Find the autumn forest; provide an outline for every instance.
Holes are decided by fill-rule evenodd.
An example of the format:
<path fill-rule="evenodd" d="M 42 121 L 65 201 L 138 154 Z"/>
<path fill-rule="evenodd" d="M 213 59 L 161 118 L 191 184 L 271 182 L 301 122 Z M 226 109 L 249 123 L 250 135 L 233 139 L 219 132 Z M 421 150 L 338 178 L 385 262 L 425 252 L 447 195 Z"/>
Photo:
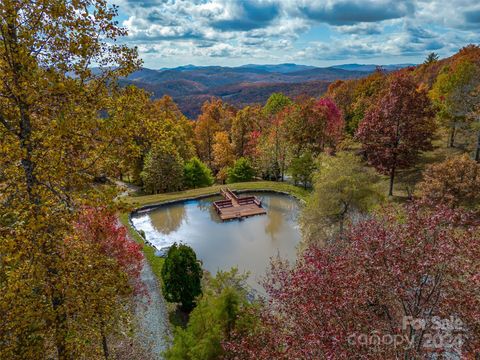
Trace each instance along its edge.
<path fill-rule="evenodd" d="M 426 54 L 422 64 L 394 69 L 378 67 L 375 71 L 322 83 L 318 98 L 296 89 L 295 96 L 287 96 L 279 85 L 266 101 L 239 106 L 213 95 L 205 99 L 198 116 L 187 117 L 168 94 L 156 99 L 148 90 L 124 80 L 143 66 L 137 49 L 121 42 L 127 31 L 117 22 L 118 8 L 103 0 L 2 0 L 0 10 L 0 359 L 384 359 L 477 359 L 480 355 L 480 46 L 468 43 L 452 56 L 441 58 L 435 53 Z M 291 262 L 278 255 L 264 260 L 266 275 L 258 281 L 263 291 L 255 291 L 245 282 L 249 275 L 232 264 L 216 273 L 207 271 L 203 260 L 186 238 L 161 248 L 142 230 L 134 226 L 131 215 L 161 206 L 217 196 L 227 187 L 239 193 L 267 192 L 283 196 L 300 208 L 296 223 L 301 238 Z M 227 226 L 247 226 L 254 217 L 222 223 L 212 209 L 210 216 L 228 232 Z M 205 243 L 211 234 L 202 234 Z"/>

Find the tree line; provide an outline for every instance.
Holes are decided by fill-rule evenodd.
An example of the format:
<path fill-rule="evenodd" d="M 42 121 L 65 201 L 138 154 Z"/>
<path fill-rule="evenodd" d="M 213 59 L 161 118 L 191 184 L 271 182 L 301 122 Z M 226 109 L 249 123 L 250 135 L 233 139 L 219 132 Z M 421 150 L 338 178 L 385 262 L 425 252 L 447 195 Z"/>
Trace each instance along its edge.
<path fill-rule="evenodd" d="M 440 68 L 434 57 L 418 67 L 404 69 L 391 74 L 385 73 L 380 69 L 363 79 L 333 82 L 323 98 L 315 99 L 303 96 L 291 99 L 280 93 L 272 94 L 264 106 L 252 105 L 239 110 L 219 99 L 214 98 L 204 103 L 201 114 L 193 121 L 186 119 L 169 96 L 151 101 L 144 91 L 132 87 L 118 90 L 110 110 L 111 116 L 125 123 L 121 138 L 124 148 L 116 160 L 119 165 L 119 176 L 142 186 L 146 193 L 156 193 L 210 185 L 215 181 L 220 183 L 250 180 L 254 178 L 283 181 L 287 175 L 296 183 L 310 188 L 315 170 L 315 160 L 322 153 L 333 154 L 342 149 L 350 150 L 359 145 L 358 153 L 381 174 L 388 175 L 390 179 L 388 195 L 393 196 L 397 172 L 414 168 L 418 163 L 423 153 L 433 150 L 439 139 L 448 132 L 448 146 L 471 152 L 475 160 L 479 161 L 480 131 L 478 127 L 479 80 L 478 47 L 473 45 L 465 48 Z M 456 147 L 455 139 L 459 135 L 462 141 Z"/>
<path fill-rule="evenodd" d="M 141 185 L 146 193 L 158 193 L 211 185 L 215 181 L 221 183 L 253 180 L 254 177 L 272 180 L 283 180 L 287 172 L 291 173 L 295 182 L 310 186 L 315 156 L 324 151 L 334 151 L 341 140 L 343 131 L 343 119 L 336 105 L 328 98 L 317 100 L 305 97 L 292 100 L 280 93 L 273 94 L 264 106 L 253 105 L 238 110 L 218 99 L 207 101 L 202 108 L 202 112 L 195 121 L 188 120 L 179 110 L 170 97 L 152 101 L 145 92 L 131 86 L 116 92 L 109 113 L 119 123 L 123 123 L 118 141 L 123 145 L 115 156 L 119 178 Z"/>

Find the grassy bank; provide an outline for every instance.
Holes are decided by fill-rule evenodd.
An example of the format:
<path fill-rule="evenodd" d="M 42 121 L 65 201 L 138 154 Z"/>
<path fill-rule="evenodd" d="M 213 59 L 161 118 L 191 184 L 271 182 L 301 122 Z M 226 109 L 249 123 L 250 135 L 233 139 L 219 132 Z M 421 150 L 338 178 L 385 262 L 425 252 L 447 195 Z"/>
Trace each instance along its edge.
<path fill-rule="evenodd" d="M 233 190 L 266 190 L 283 192 L 288 193 L 302 200 L 306 200 L 310 191 L 304 189 L 284 182 L 262 181 L 255 181 L 253 182 L 247 182 L 224 185 L 216 185 L 208 187 L 193 189 L 177 192 L 167 193 L 154 195 L 134 196 L 127 197 L 122 200 L 126 201 L 129 204 L 135 207 L 139 207 L 147 205 L 158 204 L 168 201 L 172 201 L 186 199 L 201 196 L 219 193 L 221 187 L 227 186 Z"/>

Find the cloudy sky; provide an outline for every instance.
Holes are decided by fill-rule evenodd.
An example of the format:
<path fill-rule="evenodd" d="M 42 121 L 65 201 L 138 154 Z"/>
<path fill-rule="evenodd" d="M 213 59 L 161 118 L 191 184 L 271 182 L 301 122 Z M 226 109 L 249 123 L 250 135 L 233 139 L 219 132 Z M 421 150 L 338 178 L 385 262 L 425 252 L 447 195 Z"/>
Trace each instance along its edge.
<path fill-rule="evenodd" d="M 237 0 L 110 0 L 119 6 L 119 23 L 129 29 L 129 36 L 122 40 L 132 45 L 137 46 L 146 66 L 151 68 L 172 67 L 186 64 L 235 66 L 250 63 L 281 63 L 288 62 L 321 66 L 344 63 L 419 63 L 432 51 L 446 57 L 468 43 L 480 43 L 480 0 Z"/>

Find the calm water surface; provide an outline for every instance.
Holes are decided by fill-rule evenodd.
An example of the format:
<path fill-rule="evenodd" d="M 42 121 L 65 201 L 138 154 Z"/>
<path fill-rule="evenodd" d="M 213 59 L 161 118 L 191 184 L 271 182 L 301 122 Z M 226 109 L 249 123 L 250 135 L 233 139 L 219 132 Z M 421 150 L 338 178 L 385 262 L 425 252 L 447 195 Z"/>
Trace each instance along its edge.
<path fill-rule="evenodd" d="M 219 270 L 228 270 L 233 266 L 237 266 L 240 271 L 249 271 L 251 275 L 248 283 L 255 288 L 259 289 L 258 282 L 265 273 L 271 257 L 279 254 L 283 258 L 294 261 L 296 256 L 296 247 L 300 240 L 300 234 L 297 224 L 297 218 L 299 211 L 299 203 L 294 199 L 286 195 L 271 193 L 255 193 L 262 201 L 267 211 L 266 215 L 254 216 L 241 221 L 235 220 L 222 223 L 213 209 L 212 202 L 220 197 L 191 201 L 170 205 L 166 205 L 147 213 L 139 214 L 131 219 L 137 229 L 145 232 L 146 238 L 158 248 L 169 246 L 175 242 L 189 244 L 195 251 L 198 258 L 202 260 L 204 268 L 214 274 Z"/>

